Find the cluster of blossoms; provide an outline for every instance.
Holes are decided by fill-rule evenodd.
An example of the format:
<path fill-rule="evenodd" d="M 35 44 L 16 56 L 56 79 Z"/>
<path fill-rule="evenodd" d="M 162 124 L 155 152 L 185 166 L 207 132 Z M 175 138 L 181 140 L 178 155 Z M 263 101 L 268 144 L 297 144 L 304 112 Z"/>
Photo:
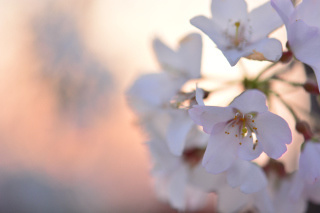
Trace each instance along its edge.
<path fill-rule="evenodd" d="M 228 106 L 210 106 L 210 96 L 216 92 L 201 86 L 203 82 L 210 81 L 201 75 L 202 42 L 200 34 L 192 33 L 184 37 L 175 51 L 158 39 L 153 41 L 153 49 L 162 70 L 158 73 L 146 74 L 138 78 L 127 93 L 129 103 L 139 117 L 139 123 L 148 134 L 148 146 L 154 166 L 152 172 L 155 180 L 156 190 L 160 198 L 168 202 L 174 208 L 180 210 L 198 210 L 205 204 L 208 193 L 215 193 L 217 197 L 216 212 L 305 212 L 309 201 L 320 205 L 320 137 L 318 136 L 317 113 L 312 111 L 303 119 L 272 85 L 276 82 L 288 85 L 295 89 L 304 88 L 305 94 L 315 100 L 319 94 L 320 76 L 320 0 L 304 0 L 295 7 L 290 0 L 272 0 L 248 12 L 245 0 L 212 0 L 211 9 L 212 17 L 197 16 L 191 19 L 191 24 L 198 28 L 215 43 L 232 66 L 236 65 L 241 58 L 263 61 L 270 61 L 270 65 L 262 70 L 257 70 L 255 78 L 245 77 L 239 81 L 244 89 Z M 279 158 L 286 154 L 288 146 L 294 143 L 292 131 L 302 134 L 304 140 L 298 154 L 300 164 L 295 172 L 288 172 Z M 288 81 L 280 75 L 284 73 L 290 73 L 296 64 L 312 67 L 318 83 L 309 79 L 303 83 Z M 296 129 L 291 129 L 282 115 L 270 112 L 268 106 L 273 98 L 278 99 L 294 119 Z M 285 24 L 288 39 L 287 50 L 283 50 L 281 41 L 267 36 Z M 267 158 L 266 162 L 257 161 L 263 152 Z M 267 72 L 272 73 L 266 78 L 261 78 Z M 303 73 L 304 69 L 298 71 Z"/>

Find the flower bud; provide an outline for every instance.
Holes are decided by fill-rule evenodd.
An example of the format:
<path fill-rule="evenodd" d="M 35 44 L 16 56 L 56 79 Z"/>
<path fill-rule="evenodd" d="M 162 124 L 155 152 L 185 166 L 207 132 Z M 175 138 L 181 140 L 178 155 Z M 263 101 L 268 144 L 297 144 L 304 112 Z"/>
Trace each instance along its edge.
<path fill-rule="evenodd" d="M 304 136 L 305 141 L 310 140 L 312 138 L 313 134 L 310 127 L 308 123 L 304 121 L 298 121 L 296 125 L 296 130 Z"/>
<path fill-rule="evenodd" d="M 307 81 L 303 86 L 304 89 L 308 92 L 312 94 L 319 94 L 319 89 L 317 83 L 312 80 L 307 80 Z"/>

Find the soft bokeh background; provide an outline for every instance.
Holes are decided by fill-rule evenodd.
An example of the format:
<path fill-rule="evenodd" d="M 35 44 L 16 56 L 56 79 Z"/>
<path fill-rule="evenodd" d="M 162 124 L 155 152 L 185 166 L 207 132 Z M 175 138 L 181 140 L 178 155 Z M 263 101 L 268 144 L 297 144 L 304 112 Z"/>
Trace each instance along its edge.
<path fill-rule="evenodd" d="M 173 47 L 181 37 L 192 31 L 199 32 L 189 24 L 190 18 L 200 14 L 210 16 L 209 0 L 86 0 L 51 1 L 47 0 L 10 1 L 0 0 L 0 169 L 0 212 L 51 212 L 43 209 L 50 209 L 54 212 L 162 212 L 169 211 L 168 206 L 158 201 L 152 187 L 152 181 L 149 173 L 151 166 L 147 150 L 144 144 L 144 135 L 140 128 L 135 125 L 136 118 L 127 105 L 124 94 L 139 74 L 158 71 L 158 67 L 150 45 L 153 38 L 157 36 Z M 231 76 L 236 79 L 241 75 L 237 67 L 231 68 L 222 55 L 208 38 L 204 37 L 204 45 L 203 70 L 209 75 Z M 250 9 L 266 1 L 251 1 Z"/>

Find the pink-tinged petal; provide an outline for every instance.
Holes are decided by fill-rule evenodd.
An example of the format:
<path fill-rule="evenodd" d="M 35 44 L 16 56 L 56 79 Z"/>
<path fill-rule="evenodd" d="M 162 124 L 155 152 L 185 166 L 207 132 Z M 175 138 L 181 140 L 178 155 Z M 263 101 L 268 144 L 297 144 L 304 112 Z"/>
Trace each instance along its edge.
<path fill-rule="evenodd" d="M 200 76 L 201 65 L 202 51 L 202 39 L 200 35 L 195 33 L 193 33 L 186 36 L 182 39 L 179 41 L 180 47 L 177 53 L 180 58 L 182 62 L 181 72 L 185 74 L 188 78 L 199 78 Z"/>
<path fill-rule="evenodd" d="M 256 137 L 257 135 L 258 142 L 262 147 L 264 152 L 270 157 L 276 159 L 280 157 L 285 153 L 287 149 L 286 144 L 290 144 L 292 140 L 292 136 L 291 131 L 287 123 L 284 119 L 279 116 L 267 111 L 268 112 L 261 113 L 256 117 L 255 121 L 257 129 L 256 132 L 257 132 Z"/>
<path fill-rule="evenodd" d="M 223 32 L 219 27 L 218 25 L 217 25 L 211 20 L 206 17 L 202 16 L 199 16 L 192 18 L 190 21 L 191 24 L 198 28 L 203 32 L 216 44 L 219 49 L 223 48 L 228 45 L 229 41 L 228 40 L 223 33 Z"/>
<path fill-rule="evenodd" d="M 267 180 L 266 177 L 261 168 L 254 164 L 250 162 L 241 160 L 236 160 L 234 163 L 227 172 L 227 178 L 228 184 L 232 187 L 236 187 L 240 186 L 240 190 L 244 193 L 249 194 L 257 192 L 264 188 L 267 184 Z"/>
<path fill-rule="evenodd" d="M 171 113 L 172 118 L 171 122 L 169 124 L 167 134 L 167 140 L 168 146 L 170 150 L 173 154 L 177 156 L 181 156 L 182 153 L 186 143 L 187 136 L 191 128 L 194 124 L 194 123 L 190 118 L 188 115 L 187 111 L 183 110 L 175 110 Z"/>
<path fill-rule="evenodd" d="M 252 35 L 251 40 L 254 42 L 258 40 L 262 39 L 266 37 L 272 32 L 276 29 L 283 25 L 283 21 L 282 20 L 278 14 L 272 7 L 270 3 L 271 2 L 266 2 L 266 3 L 256 8 L 249 13 L 250 24 L 252 32 Z"/>
<path fill-rule="evenodd" d="M 320 179 L 320 164 L 319 166 L 320 158 L 320 143 L 315 143 L 311 141 L 309 141 L 305 143 L 304 149 L 301 153 L 299 163 L 299 174 L 301 174 L 303 178 L 308 184 L 312 184 L 316 181 Z"/>
<path fill-rule="evenodd" d="M 178 57 L 176 52 L 170 48 L 159 39 L 154 39 L 153 44 L 153 48 L 158 61 L 163 69 L 167 71 L 171 71 L 180 70 L 183 65 L 179 57 Z"/>
<path fill-rule="evenodd" d="M 290 17 L 294 11 L 294 7 L 291 1 L 292 0 L 271 0 L 271 4 L 272 6 L 278 13 L 282 19 L 285 25 L 289 24 L 290 18 Z"/>
<path fill-rule="evenodd" d="M 209 139 L 208 145 L 205 152 L 203 159 L 202 164 L 206 169 L 209 173 L 216 174 L 218 174 L 227 170 L 232 164 L 236 158 L 236 151 L 238 144 L 234 142 L 234 137 L 229 136 L 224 133 L 224 131 L 220 131 L 219 133 L 214 134 L 213 133 Z M 218 124 L 216 125 L 220 125 L 222 124 Z M 215 128 L 219 128 L 221 127 L 217 127 Z"/>
<path fill-rule="evenodd" d="M 247 5 L 245 1 L 243 0 L 212 0 L 211 8 L 212 18 L 212 19 L 222 27 L 226 27 L 231 22 L 232 24 L 239 21 L 246 21 L 247 19 L 248 12 L 247 11 Z"/>
<path fill-rule="evenodd" d="M 170 182 L 168 186 L 169 194 L 168 192 L 169 200 L 170 204 L 175 208 L 181 210 L 185 210 L 186 206 L 186 200 L 187 202 L 186 196 L 186 192 L 188 173 L 187 168 L 183 166 L 183 167 L 178 168 L 171 177 Z"/>
<path fill-rule="evenodd" d="M 263 150 L 262 151 L 262 146 L 259 144 L 255 145 L 255 146 L 253 149 L 254 144 L 252 139 L 248 136 L 240 140 L 242 145 L 239 145 L 238 150 L 238 157 L 244 160 L 246 160 L 250 161 L 255 159 L 258 157 L 259 157 Z"/>
<path fill-rule="evenodd" d="M 261 92 L 258 90 L 255 89 L 251 90 L 247 90 L 234 99 L 230 105 L 229 104 L 230 107 L 238 109 L 243 114 L 255 112 L 259 113 L 268 111 L 268 108 L 266 104 L 266 96 Z"/>
<path fill-rule="evenodd" d="M 280 41 L 276 39 L 272 38 L 267 38 L 263 39 L 246 47 L 246 49 L 251 50 L 252 53 L 246 57 L 250 59 L 263 61 L 264 60 L 273 61 L 277 61 L 281 58 L 282 54 L 282 45 Z"/>
<path fill-rule="evenodd" d="M 192 109 L 189 110 L 189 114 L 192 120 L 197 124 L 204 127 L 203 128 L 204 132 L 211 134 L 214 125 L 221 122 L 226 122 L 234 117 L 234 114 L 232 108 L 228 107 L 205 106 L 194 105 Z"/>

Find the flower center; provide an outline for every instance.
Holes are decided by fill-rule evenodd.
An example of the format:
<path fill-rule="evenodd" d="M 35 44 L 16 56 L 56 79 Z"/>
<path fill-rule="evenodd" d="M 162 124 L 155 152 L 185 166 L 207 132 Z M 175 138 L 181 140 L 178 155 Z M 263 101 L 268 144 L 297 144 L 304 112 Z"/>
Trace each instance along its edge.
<path fill-rule="evenodd" d="M 236 137 L 239 142 L 239 145 L 243 145 L 241 141 L 245 138 L 248 137 L 253 141 L 253 149 L 254 151 L 258 143 L 258 141 L 256 136 L 258 128 L 255 126 L 255 122 L 254 118 L 256 115 L 256 113 L 250 113 L 244 114 L 239 111 L 237 111 L 233 119 L 229 120 L 227 123 L 227 127 L 225 133 L 227 135 L 233 136 Z"/>
<path fill-rule="evenodd" d="M 230 45 L 227 48 L 231 49 L 236 48 L 241 49 L 246 45 L 247 39 L 250 34 L 250 33 L 245 25 L 239 21 L 235 22 L 231 22 L 233 21 L 230 22 L 231 26 L 229 25 L 227 29 L 226 36 L 229 40 L 230 41 Z M 250 26 L 249 27 L 250 29 Z"/>

